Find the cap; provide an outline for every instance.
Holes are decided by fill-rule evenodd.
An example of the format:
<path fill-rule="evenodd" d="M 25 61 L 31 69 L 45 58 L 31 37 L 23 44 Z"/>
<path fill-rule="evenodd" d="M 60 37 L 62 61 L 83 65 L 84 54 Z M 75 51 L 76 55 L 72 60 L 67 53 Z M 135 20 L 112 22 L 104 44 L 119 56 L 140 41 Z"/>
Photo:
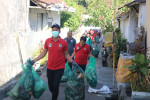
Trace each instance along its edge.
<path fill-rule="evenodd" d="M 59 29 L 60 31 L 60 26 L 58 24 L 54 24 L 51 28 L 55 27 Z"/>

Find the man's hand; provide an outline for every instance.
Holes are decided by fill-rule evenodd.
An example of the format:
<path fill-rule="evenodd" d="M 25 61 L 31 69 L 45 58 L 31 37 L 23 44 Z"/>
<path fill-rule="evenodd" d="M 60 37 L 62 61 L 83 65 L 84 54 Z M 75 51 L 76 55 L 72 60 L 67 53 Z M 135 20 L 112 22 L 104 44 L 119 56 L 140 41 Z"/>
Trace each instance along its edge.
<path fill-rule="evenodd" d="M 73 59 L 72 64 L 73 66 L 78 67 L 79 66 Z"/>
<path fill-rule="evenodd" d="M 34 60 L 30 60 L 31 67 L 32 66 L 33 66 L 35 62 Z"/>

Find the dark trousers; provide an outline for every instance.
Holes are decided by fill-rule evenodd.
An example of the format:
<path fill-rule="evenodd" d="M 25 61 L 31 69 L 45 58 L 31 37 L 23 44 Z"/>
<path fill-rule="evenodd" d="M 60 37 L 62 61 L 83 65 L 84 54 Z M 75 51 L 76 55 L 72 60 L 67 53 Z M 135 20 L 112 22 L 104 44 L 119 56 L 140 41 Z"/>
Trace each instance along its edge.
<path fill-rule="evenodd" d="M 85 71 L 86 67 L 86 64 L 84 65 L 77 64 L 83 69 L 81 70 Z"/>
<path fill-rule="evenodd" d="M 64 69 L 53 70 L 47 69 L 47 74 L 48 82 L 49 90 L 51 91 L 52 95 L 52 100 L 57 100 L 59 92 L 59 87 L 60 81 L 64 72 Z"/>

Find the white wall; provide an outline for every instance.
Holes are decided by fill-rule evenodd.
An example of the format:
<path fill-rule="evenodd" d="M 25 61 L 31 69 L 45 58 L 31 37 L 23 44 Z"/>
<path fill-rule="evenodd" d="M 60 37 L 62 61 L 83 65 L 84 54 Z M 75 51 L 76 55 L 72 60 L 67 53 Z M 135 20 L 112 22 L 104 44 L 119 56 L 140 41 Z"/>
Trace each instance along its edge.
<path fill-rule="evenodd" d="M 136 11 L 132 9 L 130 12 L 129 17 L 129 22 L 127 34 L 126 38 L 127 36 L 127 40 L 130 44 L 131 43 L 135 41 L 135 37 L 136 33 L 135 35 L 135 29 L 136 29 L 138 24 L 137 21 L 138 20 L 136 16 L 137 16 L 135 12 Z"/>
<path fill-rule="evenodd" d="M 29 0 L 0 0 L 0 5 L 1 3 L 0 9 L 1 13 L 0 18 L 0 87 L 6 83 L 20 72 L 22 71 L 20 58 L 19 54 L 18 45 L 16 41 L 15 33 L 17 34 L 21 34 L 20 37 L 20 46 L 22 47 L 21 52 L 23 56 L 24 62 L 27 56 L 26 49 L 26 37 L 28 26 L 27 22 L 28 16 L 28 8 Z"/>
<path fill-rule="evenodd" d="M 120 25 L 121 33 L 123 33 L 123 37 L 126 38 L 127 38 L 127 34 L 129 22 L 129 18 L 125 18 L 124 20 L 123 17 L 120 21 Z"/>
<path fill-rule="evenodd" d="M 139 5 L 139 14 L 138 23 L 138 27 L 143 26 L 145 26 L 145 21 L 146 9 L 146 5 L 147 4 L 143 3 Z"/>
<path fill-rule="evenodd" d="M 33 50 L 37 49 L 40 45 L 40 41 L 43 40 L 43 44 L 44 43 L 46 39 L 52 36 L 51 33 L 51 28 L 48 27 L 48 22 L 51 21 L 52 23 L 52 25 L 56 23 L 60 25 L 60 13 L 59 13 L 55 11 L 50 11 L 40 8 L 30 8 L 29 18 L 30 28 L 30 32 L 29 41 L 28 39 L 29 46 L 28 46 L 30 49 L 30 55 L 31 55 Z M 30 42 L 31 40 L 32 42 L 32 43 Z"/>

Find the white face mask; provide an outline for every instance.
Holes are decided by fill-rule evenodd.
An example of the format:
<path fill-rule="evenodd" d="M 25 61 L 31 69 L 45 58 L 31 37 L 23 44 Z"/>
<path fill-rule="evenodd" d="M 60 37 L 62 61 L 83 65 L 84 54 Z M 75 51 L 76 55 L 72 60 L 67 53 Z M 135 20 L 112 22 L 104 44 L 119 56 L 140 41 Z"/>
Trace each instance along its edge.
<path fill-rule="evenodd" d="M 59 34 L 59 32 L 57 31 L 52 31 L 52 34 L 55 39 Z"/>

